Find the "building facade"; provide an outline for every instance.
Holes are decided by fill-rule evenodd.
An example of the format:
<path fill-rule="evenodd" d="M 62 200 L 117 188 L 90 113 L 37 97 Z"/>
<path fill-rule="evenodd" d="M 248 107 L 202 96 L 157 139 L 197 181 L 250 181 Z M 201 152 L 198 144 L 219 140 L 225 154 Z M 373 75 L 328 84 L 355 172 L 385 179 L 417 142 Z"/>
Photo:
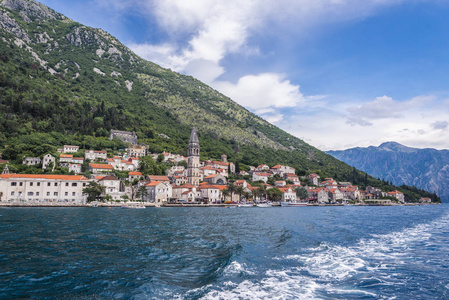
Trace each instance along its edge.
<path fill-rule="evenodd" d="M 135 132 L 131 132 L 115 130 L 111 130 L 110 136 L 110 140 L 114 139 L 115 138 L 122 140 L 123 142 L 133 144 L 137 144 L 137 134 L 136 136 Z"/>
<path fill-rule="evenodd" d="M 188 148 L 188 158 L 187 175 L 188 183 L 194 186 L 199 186 L 200 176 L 200 148 L 199 141 L 195 127 L 193 127 L 190 138 Z"/>
<path fill-rule="evenodd" d="M 0 189 L 3 193 L 2 202 L 46 203 L 55 203 L 59 202 L 77 204 L 82 204 L 86 203 L 87 196 L 83 192 L 89 181 L 87 178 L 81 175 L 54 175 L 32 174 L 4 174 L 0 176 Z"/>

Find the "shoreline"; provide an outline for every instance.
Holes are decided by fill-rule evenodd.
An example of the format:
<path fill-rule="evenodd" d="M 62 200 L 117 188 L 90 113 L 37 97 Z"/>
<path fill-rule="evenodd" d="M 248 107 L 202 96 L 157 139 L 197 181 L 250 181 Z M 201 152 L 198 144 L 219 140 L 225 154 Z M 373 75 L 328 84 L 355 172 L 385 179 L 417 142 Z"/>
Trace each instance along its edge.
<path fill-rule="evenodd" d="M 154 203 L 138 203 L 140 202 L 132 203 L 128 202 L 128 203 L 123 202 L 115 203 L 96 203 L 80 204 L 58 203 L 47 203 L 43 204 L 33 203 L 23 203 L 12 202 L 8 203 L 0 203 L 0 208 L 3 207 L 64 207 L 68 208 L 75 207 L 89 207 L 93 208 L 100 207 L 121 207 L 124 205 L 139 205 L 147 207 L 192 207 L 202 207 L 206 208 L 211 207 L 220 207 L 225 208 L 234 207 L 238 207 L 238 204 L 211 204 L 193 203 L 189 204 L 185 203 L 165 203 L 158 206 Z M 352 204 L 348 205 L 340 204 L 310 204 L 302 207 L 319 207 L 328 206 L 332 207 L 343 206 L 411 206 L 434 205 L 439 205 L 443 203 L 416 203 L 394 204 L 362 204 Z M 280 203 L 274 203 L 272 207 L 281 207 Z"/>

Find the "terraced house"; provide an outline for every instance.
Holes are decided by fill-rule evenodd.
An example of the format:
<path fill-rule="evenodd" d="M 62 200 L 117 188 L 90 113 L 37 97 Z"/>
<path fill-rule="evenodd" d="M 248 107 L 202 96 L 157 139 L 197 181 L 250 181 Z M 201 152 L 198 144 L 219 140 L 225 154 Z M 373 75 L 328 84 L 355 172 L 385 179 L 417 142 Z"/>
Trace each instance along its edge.
<path fill-rule="evenodd" d="M 0 189 L 3 193 L 1 200 L 3 202 L 16 202 L 39 203 L 43 204 L 60 202 L 76 204 L 85 204 L 87 197 L 82 191 L 90 181 L 82 175 L 54 175 L 32 174 L 2 174 L 0 177 Z"/>

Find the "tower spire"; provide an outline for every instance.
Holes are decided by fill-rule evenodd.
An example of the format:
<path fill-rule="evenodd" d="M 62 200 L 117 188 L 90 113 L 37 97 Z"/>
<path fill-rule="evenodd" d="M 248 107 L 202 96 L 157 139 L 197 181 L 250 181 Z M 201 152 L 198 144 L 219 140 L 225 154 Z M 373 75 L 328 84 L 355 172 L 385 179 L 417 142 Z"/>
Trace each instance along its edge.
<path fill-rule="evenodd" d="M 200 158 L 200 148 L 198 136 L 194 126 L 192 129 L 188 147 L 188 156 L 187 175 L 188 183 L 194 186 L 199 186 L 200 177 L 199 173 L 200 163 L 199 156 Z"/>
<path fill-rule="evenodd" d="M 189 140 L 189 144 L 194 143 L 200 144 L 199 143 L 198 137 L 195 127 L 193 127 L 191 133 L 191 135 Z"/>

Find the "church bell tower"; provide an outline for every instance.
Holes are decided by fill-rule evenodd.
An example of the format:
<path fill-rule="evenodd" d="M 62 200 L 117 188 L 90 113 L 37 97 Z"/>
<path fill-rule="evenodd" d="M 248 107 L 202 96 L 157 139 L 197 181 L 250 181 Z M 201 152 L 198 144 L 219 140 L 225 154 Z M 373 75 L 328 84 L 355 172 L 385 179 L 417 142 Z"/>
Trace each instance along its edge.
<path fill-rule="evenodd" d="M 200 158 L 200 149 L 198 137 L 195 127 L 193 127 L 190 138 L 188 148 L 188 158 L 187 175 L 188 183 L 194 186 L 199 186 L 200 177 L 199 173 L 200 163 L 199 156 Z"/>

